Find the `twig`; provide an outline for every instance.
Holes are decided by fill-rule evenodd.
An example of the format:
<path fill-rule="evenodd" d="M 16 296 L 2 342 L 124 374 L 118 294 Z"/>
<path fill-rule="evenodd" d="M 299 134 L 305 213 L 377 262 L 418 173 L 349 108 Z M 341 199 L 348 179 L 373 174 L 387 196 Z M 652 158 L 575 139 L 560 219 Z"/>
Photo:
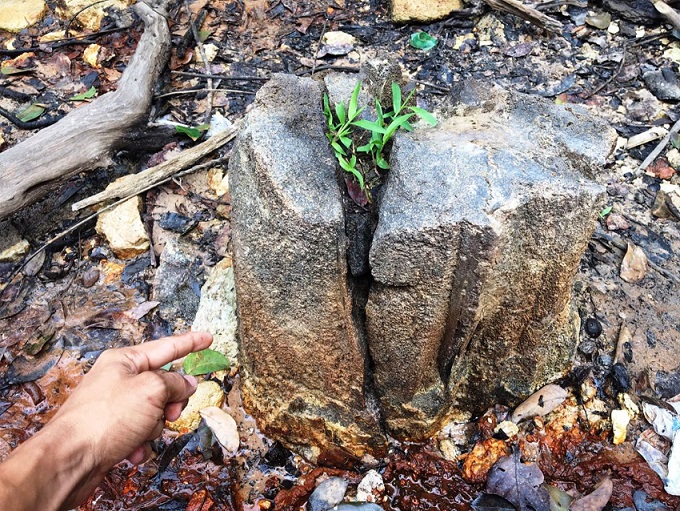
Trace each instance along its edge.
<path fill-rule="evenodd" d="M 420 81 L 416 81 L 415 83 L 437 90 L 445 93 L 449 93 L 451 92 L 451 88 L 449 87 L 445 87 L 434 84 L 428 82 Z"/>
<path fill-rule="evenodd" d="M 626 49 L 625 45 L 624 45 L 622 57 L 618 67 L 616 71 L 604 82 L 597 88 L 586 95 L 586 99 L 591 97 L 598 93 L 606 87 L 616 79 L 620 74 L 625 64 L 627 47 Z"/>
<path fill-rule="evenodd" d="M 180 43 L 177 47 L 177 57 L 181 59 L 185 57 L 187 48 L 191 43 L 193 39 L 194 35 L 192 30 L 188 30 L 184 35 Z M 206 17 L 208 12 L 204 6 L 199 12 L 197 16 L 195 24 L 199 29 L 204 21 Z"/>
<path fill-rule="evenodd" d="M 353 66 L 331 65 L 321 65 L 316 68 L 316 71 L 327 70 L 329 69 L 334 70 L 350 72 L 356 72 L 356 73 L 360 72 L 360 66 Z M 307 70 L 296 73 L 297 76 L 303 76 L 310 73 L 312 70 L 308 68 Z"/>
<path fill-rule="evenodd" d="M 188 0 L 184 0 L 184 5 L 189 17 L 189 23 L 193 36 L 202 59 L 205 71 L 206 74 L 210 73 L 210 64 L 207 57 L 195 23 L 192 17 L 192 13 L 189 4 Z M 207 84 L 209 91 L 207 97 L 207 104 L 204 121 L 205 123 L 209 124 L 212 116 L 213 102 L 213 98 L 214 94 L 212 90 L 214 86 L 212 78 L 207 78 Z"/>
<path fill-rule="evenodd" d="M 317 60 L 318 56 L 321 46 L 323 38 L 326 32 L 328 20 L 324 18 L 324 23 L 315 53 L 313 59 L 313 64 L 311 72 L 312 79 L 316 70 L 317 64 Z"/>
<path fill-rule="evenodd" d="M 38 46 L 24 47 L 11 50 L 5 49 L 0 49 L 0 55 L 5 56 L 14 56 L 29 52 L 51 52 L 58 48 L 71 45 L 79 45 L 90 44 L 94 42 L 93 38 L 111 33 L 130 30 L 133 26 L 127 26 L 123 27 L 119 27 L 103 30 L 89 34 L 83 34 L 57 40 L 52 42 L 50 45 L 42 44 Z"/>
<path fill-rule="evenodd" d="M 133 175 L 125 176 L 109 186 L 106 190 L 73 204 L 71 210 L 76 211 L 103 201 L 129 195 L 131 191 L 148 186 L 153 187 L 157 183 L 176 173 L 180 169 L 185 168 L 224 145 L 234 138 L 238 130 L 239 122 L 235 122 L 231 127 L 215 135 L 198 145 L 185 150 L 172 159 Z"/>
<path fill-rule="evenodd" d="M 200 164 L 172 175 L 138 190 L 134 191 L 114 202 L 101 208 L 94 213 L 86 217 L 50 239 L 28 257 L 23 263 L 12 275 L 10 282 L 22 271 L 29 262 L 46 249 L 53 244 L 105 212 L 112 209 L 133 197 L 176 178 L 219 164 L 229 158 L 217 158 L 205 163 Z"/>
<path fill-rule="evenodd" d="M 215 74 L 200 73 L 179 71 L 171 71 L 171 74 L 203 78 L 211 78 L 223 80 L 244 81 L 269 81 L 269 77 L 238 76 L 231 76 Z"/>
<path fill-rule="evenodd" d="M 675 122 L 675 123 L 667 134 L 659 143 L 655 148 L 645 159 L 640 165 L 637 170 L 639 172 L 643 172 L 659 155 L 665 148 L 671 139 L 672 136 L 680 131 L 680 120 Z"/>
<path fill-rule="evenodd" d="M 193 94 L 201 92 L 206 92 L 211 91 L 216 92 L 218 91 L 239 94 L 253 95 L 257 92 L 243 90 L 229 89 L 216 88 L 212 89 L 204 88 L 200 88 L 198 89 L 192 89 L 176 91 L 166 93 L 155 96 L 155 98 L 161 98 L 178 95 L 189 94 Z"/>
<path fill-rule="evenodd" d="M 653 2 L 655 8 L 676 30 L 680 30 L 680 14 L 674 9 L 661 0 L 658 0 Z"/>
<path fill-rule="evenodd" d="M 24 130 L 30 130 L 43 128 L 54 124 L 63 118 L 64 114 L 53 116 L 47 116 L 44 118 L 27 122 L 23 121 L 10 112 L 0 107 L 0 114 L 15 125 L 18 128 Z"/>
<path fill-rule="evenodd" d="M 485 0 L 486 3 L 493 9 L 510 13 L 534 24 L 541 28 L 557 34 L 561 33 L 563 26 L 559 21 L 554 18 L 550 17 L 531 7 L 527 6 L 516 0 Z"/>

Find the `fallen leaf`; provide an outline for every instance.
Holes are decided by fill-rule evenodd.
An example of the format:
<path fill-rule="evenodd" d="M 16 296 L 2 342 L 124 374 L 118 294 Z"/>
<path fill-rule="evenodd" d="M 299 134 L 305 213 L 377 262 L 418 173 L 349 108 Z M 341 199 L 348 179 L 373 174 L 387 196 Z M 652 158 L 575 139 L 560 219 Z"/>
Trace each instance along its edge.
<path fill-rule="evenodd" d="M 157 301 L 146 301 L 124 312 L 124 315 L 133 320 L 138 320 L 145 316 L 149 312 L 161 303 Z"/>
<path fill-rule="evenodd" d="M 437 45 L 437 39 L 426 32 L 417 32 L 411 35 L 410 40 L 410 45 L 415 48 L 427 51 L 433 48 Z"/>
<path fill-rule="evenodd" d="M 662 157 L 655 160 L 647 169 L 647 173 L 648 173 L 660 179 L 667 180 L 671 179 L 675 174 L 675 170 L 672 166 L 671 167 L 666 159 Z"/>
<path fill-rule="evenodd" d="M 550 511 L 550 497 L 548 491 L 542 487 L 544 477 L 539 467 L 534 463 L 521 463 L 518 454 L 499 459 L 488 474 L 486 492 L 499 495 L 518 507 L 522 511 Z"/>
<path fill-rule="evenodd" d="M 71 101 L 85 101 L 92 98 L 97 94 L 97 89 L 93 86 L 91 86 L 86 92 L 79 94 L 73 96 L 68 99 Z"/>
<path fill-rule="evenodd" d="M 600 511 L 606 506 L 612 494 L 613 486 L 611 479 L 605 477 L 597 486 L 593 492 L 573 502 L 570 509 L 572 511 Z"/>
<path fill-rule="evenodd" d="M 348 193 L 351 199 L 358 205 L 362 207 L 368 205 L 368 200 L 366 194 L 355 179 L 350 177 L 346 177 L 345 181 L 347 188 Z"/>
<path fill-rule="evenodd" d="M 557 408 L 568 396 L 567 391 L 558 385 L 550 384 L 542 388 L 533 394 L 517 407 L 512 415 L 511 420 L 516 423 L 535 416 L 543 416 Z"/>
<path fill-rule="evenodd" d="M 523 57 L 528 55 L 532 52 L 534 45 L 533 43 L 525 42 L 523 43 L 519 43 L 512 46 L 506 46 L 502 51 L 504 55 L 511 57 L 518 58 Z"/>
<path fill-rule="evenodd" d="M 558 488 L 549 485 L 545 483 L 541 486 L 548 491 L 550 498 L 550 511 L 569 511 L 569 506 L 574 499 L 575 498 L 563 491 Z"/>
<path fill-rule="evenodd" d="M 40 117 L 44 112 L 47 106 L 43 104 L 39 103 L 34 103 L 29 106 L 17 114 L 17 118 L 23 122 L 28 122 L 36 119 Z"/>
<path fill-rule="evenodd" d="M 647 258 L 644 252 L 641 248 L 630 242 L 628 242 L 628 248 L 621 264 L 620 275 L 623 280 L 630 283 L 635 283 L 644 279 L 648 270 L 648 263 Z"/>
<path fill-rule="evenodd" d="M 230 454 L 234 454 L 239 449 L 239 436 L 236 423 L 233 417 L 218 407 L 212 406 L 198 411 L 222 447 Z"/>

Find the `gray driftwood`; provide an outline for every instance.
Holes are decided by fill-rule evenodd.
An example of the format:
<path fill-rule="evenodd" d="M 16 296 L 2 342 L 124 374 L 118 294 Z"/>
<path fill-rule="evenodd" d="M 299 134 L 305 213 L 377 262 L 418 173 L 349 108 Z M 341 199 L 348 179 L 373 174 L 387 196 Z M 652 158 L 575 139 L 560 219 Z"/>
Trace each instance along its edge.
<path fill-rule="evenodd" d="M 139 42 L 137 49 L 119 83 L 117 90 L 103 95 L 91 103 L 73 111 L 57 123 L 42 130 L 32 137 L 0 154 L 0 219 L 41 198 L 74 174 L 107 165 L 112 152 L 130 127 L 144 120 L 151 103 L 153 88 L 169 57 L 170 47 L 170 34 L 165 17 L 141 1 L 134 7 L 145 23 L 145 30 Z"/>
<path fill-rule="evenodd" d="M 563 27 L 559 21 L 531 7 L 527 6 L 516 0 L 485 0 L 485 3 L 491 7 L 492 9 L 510 13 L 534 24 L 541 28 L 549 31 L 553 33 L 560 33 Z"/>

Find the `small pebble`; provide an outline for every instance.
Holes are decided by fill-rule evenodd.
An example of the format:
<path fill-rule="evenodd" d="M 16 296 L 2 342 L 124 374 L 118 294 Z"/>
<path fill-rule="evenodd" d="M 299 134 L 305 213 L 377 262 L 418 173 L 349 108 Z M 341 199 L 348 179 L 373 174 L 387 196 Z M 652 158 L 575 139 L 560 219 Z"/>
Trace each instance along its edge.
<path fill-rule="evenodd" d="M 579 351 L 585 355 L 589 355 L 593 353 L 597 347 L 595 342 L 588 340 L 581 342 L 579 346 Z"/>
<path fill-rule="evenodd" d="M 92 287 L 99 279 L 100 275 L 100 271 L 96 268 L 90 268 L 83 274 L 82 279 L 82 283 L 83 287 L 88 288 Z"/>
<path fill-rule="evenodd" d="M 602 327 L 599 321 L 595 318 L 587 318 L 585 325 L 585 332 L 592 338 L 598 338 L 602 333 Z"/>
<path fill-rule="evenodd" d="M 308 503 L 308 511 L 326 511 L 341 503 L 344 498 L 348 485 L 348 481 L 338 477 L 332 477 L 319 484 L 310 497 Z"/>

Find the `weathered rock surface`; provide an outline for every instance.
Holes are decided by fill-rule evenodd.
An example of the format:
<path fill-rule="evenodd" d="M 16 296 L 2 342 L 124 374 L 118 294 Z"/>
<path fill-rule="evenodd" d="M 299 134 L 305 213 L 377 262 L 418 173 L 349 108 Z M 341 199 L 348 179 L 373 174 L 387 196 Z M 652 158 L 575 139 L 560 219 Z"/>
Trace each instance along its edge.
<path fill-rule="evenodd" d="M 149 249 L 149 239 L 140 216 L 142 202 L 140 196 L 135 196 L 112 209 L 101 214 L 97 220 L 96 231 L 105 237 L 109 243 L 110 247 L 117 256 L 125 259 L 134 257 L 143 253 Z"/>
<path fill-rule="evenodd" d="M 238 325 L 236 309 L 236 297 L 232 262 L 230 258 L 226 258 L 216 264 L 202 288 L 198 309 L 192 327 L 192 331 L 207 331 L 213 335 L 213 342 L 211 348 L 224 354 L 233 365 L 238 363 L 238 344 L 236 338 Z"/>
<path fill-rule="evenodd" d="M 392 166 L 383 195 L 377 195 L 378 229 L 350 245 L 346 240 L 360 231 L 350 212 L 344 213 L 334 159 L 326 140 L 319 85 L 311 80 L 279 75 L 259 92 L 254 109 L 249 113 L 230 162 L 230 189 L 232 193 L 234 264 L 244 382 L 244 403 L 265 431 L 309 457 L 322 460 L 344 455 L 380 454 L 386 446 L 380 423 L 396 438 L 424 439 L 453 417 L 480 411 L 494 403 L 516 404 L 539 387 L 562 374 L 569 365 L 577 343 L 578 321 L 570 306 L 572 279 L 591 232 L 604 190 L 588 179 L 614 146 L 616 133 L 578 107 L 561 107 L 542 99 L 470 83 L 457 91 L 441 115 L 441 126 L 396 137 L 390 159 Z M 352 84 L 341 78 L 325 80 L 333 97 L 351 93 Z M 370 247 L 369 267 L 352 250 L 363 252 Z"/>
<path fill-rule="evenodd" d="M 202 282 L 202 268 L 194 252 L 193 246 L 185 242 L 175 239 L 170 239 L 165 246 L 160 258 L 160 263 L 154 279 L 153 292 L 153 299 L 159 302 L 159 314 L 166 320 L 180 318 L 189 324 L 195 319 L 199 306 Z"/>
<path fill-rule="evenodd" d="M 583 109 L 558 107 L 543 99 L 470 84 L 456 92 L 456 116 L 433 129 L 397 136 L 392 152 L 390 172 L 371 249 L 370 262 L 374 280 L 366 310 L 369 345 L 375 366 L 375 379 L 389 432 L 400 437 L 422 438 L 434 431 L 446 415 L 480 411 L 497 401 L 512 405 L 541 385 L 557 377 L 568 367 L 575 349 L 578 329 L 570 307 L 571 282 L 591 233 L 603 188 L 584 178 L 605 161 L 617 135 L 603 123 L 591 120 Z"/>
<path fill-rule="evenodd" d="M 41 19 L 47 10 L 47 6 L 44 0 L 3 0 L 0 12 L 0 30 L 6 30 L 10 32 L 17 32 L 32 25 Z"/>
<path fill-rule="evenodd" d="M 391 16 L 393 21 L 398 23 L 411 22 L 426 22 L 435 21 L 446 17 L 456 10 L 463 9 L 463 4 L 461 0 L 392 0 L 391 5 Z"/>
<path fill-rule="evenodd" d="M 30 250 L 30 246 L 28 242 L 21 237 L 19 233 L 11 224 L 8 219 L 0 222 L 0 262 L 16 262 L 23 258 Z"/>
<path fill-rule="evenodd" d="M 240 323 L 239 327 L 244 378 L 244 403 L 264 431 L 303 451 L 309 457 L 318 459 L 383 453 L 385 443 L 365 380 L 366 349 L 348 283 L 342 200 L 335 172 L 335 161 L 324 134 L 325 122 L 321 109 L 321 88 L 312 80 L 277 74 L 258 94 L 254 109 L 249 113 L 230 160 L 229 175 L 233 209 L 234 270 Z"/>

